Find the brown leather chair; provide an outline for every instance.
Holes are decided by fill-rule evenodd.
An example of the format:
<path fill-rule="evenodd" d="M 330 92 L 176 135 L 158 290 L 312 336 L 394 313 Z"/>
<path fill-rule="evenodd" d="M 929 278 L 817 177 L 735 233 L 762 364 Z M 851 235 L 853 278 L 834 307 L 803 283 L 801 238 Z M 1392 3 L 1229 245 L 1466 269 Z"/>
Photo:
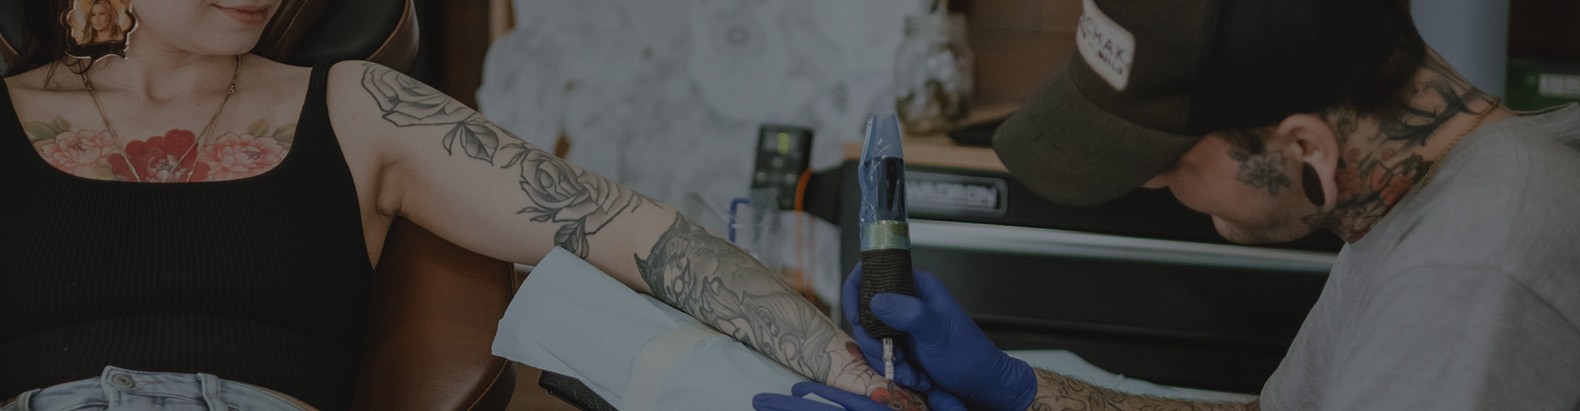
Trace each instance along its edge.
<path fill-rule="evenodd" d="M 375 277 L 367 353 L 358 387 L 357 410 L 505 410 L 515 389 L 514 372 L 508 361 L 491 355 L 490 349 L 497 325 L 514 293 L 513 265 L 465 250 L 404 219 L 397 219 L 390 229 Z M 298 65 L 310 65 L 327 58 L 366 59 L 403 71 L 414 61 L 418 42 L 417 22 L 412 0 L 284 0 L 254 52 L 275 60 Z M 29 17 L 23 2 L 42 4 L 44 0 L 0 0 L 0 55 L 8 64 L 16 58 L 25 33 L 21 21 Z"/>

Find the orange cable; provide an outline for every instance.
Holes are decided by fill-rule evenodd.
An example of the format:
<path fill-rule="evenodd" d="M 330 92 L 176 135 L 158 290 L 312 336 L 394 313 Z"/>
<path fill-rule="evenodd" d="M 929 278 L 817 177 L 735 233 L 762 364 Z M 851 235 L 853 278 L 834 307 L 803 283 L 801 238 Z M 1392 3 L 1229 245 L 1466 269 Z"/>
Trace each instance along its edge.
<path fill-rule="evenodd" d="M 804 257 L 805 253 L 803 247 L 806 242 L 803 238 L 804 214 L 804 202 L 808 184 L 813 171 L 809 168 L 803 171 L 798 180 L 794 201 L 794 210 L 796 217 L 795 226 L 795 234 L 796 262 L 798 266 L 798 279 L 797 283 L 801 288 L 803 293 L 807 293 L 809 298 L 816 296 L 811 291 L 807 274 L 808 268 Z"/>

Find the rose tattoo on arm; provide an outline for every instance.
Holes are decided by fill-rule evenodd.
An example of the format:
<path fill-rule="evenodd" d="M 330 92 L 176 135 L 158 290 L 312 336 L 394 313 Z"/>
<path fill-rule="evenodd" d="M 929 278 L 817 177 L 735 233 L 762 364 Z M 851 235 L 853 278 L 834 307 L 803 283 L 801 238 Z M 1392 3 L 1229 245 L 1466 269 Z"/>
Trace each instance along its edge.
<path fill-rule="evenodd" d="M 795 292 L 778 276 L 732 244 L 707 232 L 704 228 L 676 212 L 673 222 L 652 245 L 646 258 L 632 253 L 637 272 L 654 296 L 807 377 L 820 381 L 829 381 L 845 389 L 878 392 L 884 400 L 920 404 L 917 398 L 882 380 L 855 355 L 856 362 L 836 361 L 835 353 L 842 353 L 851 342 L 830 320 Z M 597 234 L 616 218 L 651 202 L 656 208 L 664 205 L 621 185 L 573 165 L 525 142 L 440 92 L 395 71 L 376 64 L 366 63 L 361 84 L 377 103 L 383 118 L 398 127 L 428 126 L 444 132 L 440 145 L 450 156 L 472 158 L 519 174 L 518 186 L 528 200 L 517 212 L 535 222 L 553 224 L 555 244 L 585 259 L 589 254 L 589 237 Z M 834 374 L 836 365 L 844 371 Z"/>
<path fill-rule="evenodd" d="M 651 200 L 635 191 L 569 163 L 535 147 L 484 118 L 481 114 L 437 90 L 392 69 L 374 63 L 365 63 L 362 86 L 374 98 L 385 120 L 398 127 L 423 126 L 446 127 L 447 131 L 440 142 L 448 154 L 455 155 L 456 146 L 468 157 L 503 168 L 517 168 L 520 174 L 520 188 L 530 202 L 517 213 L 530 216 L 531 221 L 556 224 L 553 243 L 585 259 L 590 252 L 588 237 L 597 233 L 616 217 Z"/>

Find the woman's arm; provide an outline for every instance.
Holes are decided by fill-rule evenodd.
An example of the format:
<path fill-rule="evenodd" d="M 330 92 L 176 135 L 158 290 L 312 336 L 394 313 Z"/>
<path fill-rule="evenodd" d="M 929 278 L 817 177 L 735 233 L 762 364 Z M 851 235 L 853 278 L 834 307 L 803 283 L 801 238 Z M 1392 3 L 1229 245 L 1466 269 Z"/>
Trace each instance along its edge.
<path fill-rule="evenodd" d="M 853 392 L 888 396 L 897 389 L 864 363 L 853 340 L 797 294 L 781 278 L 732 245 L 666 205 L 538 149 L 437 90 L 383 66 L 364 62 L 343 62 L 331 69 L 330 104 L 338 136 L 371 140 L 385 165 L 378 179 L 378 211 L 403 216 L 461 246 L 500 259 L 534 265 L 555 246 L 569 250 L 638 292 L 648 293 L 735 338 L 805 376 Z"/>

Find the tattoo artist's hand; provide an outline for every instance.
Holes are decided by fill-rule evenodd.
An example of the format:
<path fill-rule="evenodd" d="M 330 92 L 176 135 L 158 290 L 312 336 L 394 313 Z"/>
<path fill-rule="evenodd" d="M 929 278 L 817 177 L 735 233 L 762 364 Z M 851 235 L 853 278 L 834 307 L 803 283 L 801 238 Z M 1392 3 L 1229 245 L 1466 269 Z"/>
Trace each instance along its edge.
<path fill-rule="evenodd" d="M 894 382 L 921 391 L 945 390 L 957 396 L 974 410 L 1021 411 L 1026 410 L 1036 395 L 1037 383 L 1033 368 L 1023 361 L 1010 357 L 992 343 L 933 275 L 922 271 L 913 271 L 917 297 L 885 293 L 873 297 L 871 305 L 874 314 L 887 325 L 909 334 L 903 341 L 896 341 Z M 844 285 L 842 292 L 842 304 L 846 318 L 853 326 L 853 335 L 867 361 L 882 371 L 882 344 L 862 330 L 857 319 L 858 289 L 860 282 L 859 263 Z"/>
<path fill-rule="evenodd" d="M 922 409 L 921 404 L 912 404 L 909 396 L 899 395 L 875 399 L 841 390 L 824 385 L 810 382 L 802 382 L 794 385 L 790 396 L 771 393 L 757 394 L 753 399 L 753 406 L 756 411 L 837 411 L 842 408 L 803 398 L 808 394 L 816 394 L 841 406 L 844 410 L 855 411 L 873 411 L 918 410 Z M 935 390 L 928 395 L 928 409 L 939 411 L 965 411 L 966 409 L 959 400 L 947 393 Z"/>

